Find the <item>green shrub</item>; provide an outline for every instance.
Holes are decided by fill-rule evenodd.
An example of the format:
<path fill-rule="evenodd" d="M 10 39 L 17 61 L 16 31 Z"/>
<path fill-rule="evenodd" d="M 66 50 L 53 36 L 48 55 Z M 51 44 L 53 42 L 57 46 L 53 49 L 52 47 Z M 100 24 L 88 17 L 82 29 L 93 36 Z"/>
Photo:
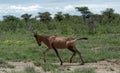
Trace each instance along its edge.
<path fill-rule="evenodd" d="M 96 69 L 88 68 L 84 68 L 80 69 L 77 69 L 72 72 L 73 73 L 96 73 L 95 70 Z"/>

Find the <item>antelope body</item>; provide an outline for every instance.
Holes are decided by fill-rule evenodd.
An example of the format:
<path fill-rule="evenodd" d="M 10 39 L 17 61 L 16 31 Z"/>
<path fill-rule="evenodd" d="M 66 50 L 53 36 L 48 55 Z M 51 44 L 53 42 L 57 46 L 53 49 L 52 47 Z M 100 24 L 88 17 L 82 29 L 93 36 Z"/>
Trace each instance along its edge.
<path fill-rule="evenodd" d="M 71 38 L 64 37 L 54 36 L 50 36 L 50 38 L 49 38 L 51 43 L 53 44 L 55 48 L 64 49 L 70 46 L 75 46 L 75 39 Z"/>
<path fill-rule="evenodd" d="M 34 36 L 39 46 L 41 45 L 41 41 L 42 42 L 47 46 L 47 48 L 43 53 L 44 55 L 44 62 L 46 62 L 46 58 L 45 57 L 46 57 L 46 53 L 51 49 L 55 49 L 54 50 L 61 63 L 62 66 L 63 63 L 61 59 L 57 50 L 58 48 L 61 49 L 65 49 L 66 48 L 72 52 L 73 52 L 73 54 L 70 59 L 70 64 L 72 62 L 72 58 L 76 55 L 76 53 L 79 55 L 82 62 L 81 64 L 82 64 L 83 66 L 84 62 L 82 58 L 81 53 L 77 50 L 75 44 L 76 46 L 75 42 L 77 39 L 65 37 L 62 37 L 54 35 L 50 36 L 42 35 L 38 35 L 38 34 L 34 32 Z M 78 40 L 83 39 L 88 39 L 86 38 L 81 38 Z"/>

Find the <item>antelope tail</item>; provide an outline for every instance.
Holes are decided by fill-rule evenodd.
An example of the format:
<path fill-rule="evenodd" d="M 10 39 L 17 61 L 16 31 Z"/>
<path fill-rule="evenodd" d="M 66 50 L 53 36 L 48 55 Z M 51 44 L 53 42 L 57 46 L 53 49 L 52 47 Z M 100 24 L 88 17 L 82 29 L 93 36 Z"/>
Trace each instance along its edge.
<path fill-rule="evenodd" d="M 88 40 L 88 38 L 84 37 L 83 38 L 79 38 L 75 40 L 80 40 L 85 39 L 83 40 Z"/>

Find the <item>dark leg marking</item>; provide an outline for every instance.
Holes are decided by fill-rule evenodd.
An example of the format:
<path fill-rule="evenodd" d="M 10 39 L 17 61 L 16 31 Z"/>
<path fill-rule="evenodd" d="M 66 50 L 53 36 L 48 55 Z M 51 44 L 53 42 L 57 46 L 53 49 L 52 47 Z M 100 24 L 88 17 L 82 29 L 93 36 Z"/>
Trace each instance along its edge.
<path fill-rule="evenodd" d="M 46 53 L 51 49 L 47 49 L 43 52 L 44 56 L 44 62 L 46 62 Z"/>
<path fill-rule="evenodd" d="M 61 59 L 57 50 L 52 43 L 52 46 L 55 52 L 61 63 L 60 65 L 63 65 L 63 63 Z"/>
<path fill-rule="evenodd" d="M 72 53 L 73 51 L 73 53 L 70 59 L 70 63 L 71 63 L 73 58 L 76 54 L 76 52 L 71 45 L 70 47 L 69 45 L 68 50 L 70 50 Z"/>
<path fill-rule="evenodd" d="M 84 62 L 82 58 L 81 54 L 76 48 L 75 46 L 74 48 L 75 50 L 78 54 L 79 55 L 82 62 L 81 65 L 84 65 Z"/>
<path fill-rule="evenodd" d="M 76 48 L 76 47 L 69 46 L 68 49 L 73 52 L 73 54 L 70 59 L 70 64 L 72 62 L 72 58 L 76 55 L 76 53 L 79 55 L 82 62 L 81 65 L 85 64 L 84 63 L 83 59 L 82 58 L 81 54 Z"/>

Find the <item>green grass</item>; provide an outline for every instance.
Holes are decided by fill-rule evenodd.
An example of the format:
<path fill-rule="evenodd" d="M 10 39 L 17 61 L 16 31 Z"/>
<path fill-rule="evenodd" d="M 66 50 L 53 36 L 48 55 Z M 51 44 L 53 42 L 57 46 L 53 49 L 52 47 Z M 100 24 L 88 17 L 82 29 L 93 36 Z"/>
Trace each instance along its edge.
<path fill-rule="evenodd" d="M 77 69 L 72 72 L 73 73 L 96 73 L 94 69 L 90 68 L 83 68 L 81 69 Z"/>
<path fill-rule="evenodd" d="M 1 59 L 0 60 L 0 68 L 14 68 L 14 66 L 7 63 L 5 60 Z"/>
<path fill-rule="evenodd" d="M 37 70 L 36 72 L 34 67 L 32 67 L 29 66 L 25 68 L 25 72 L 28 73 L 38 73 Z"/>
<path fill-rule="evenodd" d="M 42 61 L 43 59 L 43 51 L 47 48 L 46 45 L 42 44 L 43 45 L 39 47 L 36 42 L 32 35 L 28 33 L 24 34 L 18 33 L 20 34 L 14 34 L 8 33 L 6 34 L 2 34 L 0 40 L 0 56 L 2 59 L 10 61 L 10 60 L 15 61 Z M 88 36 L 89 39 L 86 41 L 83 40 L 77 41 L 77 46 L 78 50 L 82 53 L 82 55 L 84 58 L 86 62 L 91 62 L 104 59 L 111 58 L 119 58 L 120 48 L 119 43 L 120 45 L 120 39 L 119 34 L 105 34 L 103 35 L 98 35 L 92 36 Z M 64 62 L 68 62 L 70 57 L 72 53 L 66 49 L 62 50 L 58 49 L 60 55 Z M 48 62 L 58 62 L 59 60 L 56 55 L 54 51 L 52 50 L 50 50 L 47 55 L 46 57 Z M 79 58 L 77 55 L 75 59 L 74 57 L 74 62 L 79 62 Z"/>
<path fill-rule="evenodd" d="M 55 50 L 50 50 L 47 54 L 46 58 L 48 62 L 43 64 L 43 52 L 46 48 L 47 49 L 46 45 L 42 44 L 43 45 L 39 47 L 36 42 L 34 38 L 31 33 L 27 32 L 23 33 L 11 33 L 5 32 L 7 33 L 1 33 L 0 36 L 0 58 L 6 61 L 34 61 L 34 64 L 37 66 L 42 66 L 45 71 L 56 70 L 54 69 L 59 69 L 60 67 L 50 64 L 53 63 L 58 63 L 59 61 L 59 60 L 56 55 L 54 51 Z M 86 40 L 81 40 L 76 42 L 77 46 L 76 46 L 77 48 L 81 53 L 85 62 L 94 62 L 102 60 L 111 59 L 120 59 L 120 38 L 120 34 L 104 34 L 98 35 L 99 34 L 95 35 L 88 35 L 86 36 L 90 39 Z M 70 58 L 72 54 L 69 50 L 65 49 L 63 50 L 58 49 L 60 55 L 64 63 L 65 62 L 69 62 L 69 58 Z M 79 57 L 78 54 L 75 58 L 74 56 L 73 62 L 77 63 L 80 62 L 81 62 Z M 74 37 L 78 37 L 80 36 L 75 36 L 74 34 Z M 60 36 L 62 36 L 61 34 Z"/>
<path fill-rule="evenodd" d="M 55 69 L 59 69 L 59 66 L 58 65 L 54 65 L 50 63 L 46 62 L 48 63 L 41 64 L 42 67 L 45 72 L 48 71 L 54 71 Z"/>

